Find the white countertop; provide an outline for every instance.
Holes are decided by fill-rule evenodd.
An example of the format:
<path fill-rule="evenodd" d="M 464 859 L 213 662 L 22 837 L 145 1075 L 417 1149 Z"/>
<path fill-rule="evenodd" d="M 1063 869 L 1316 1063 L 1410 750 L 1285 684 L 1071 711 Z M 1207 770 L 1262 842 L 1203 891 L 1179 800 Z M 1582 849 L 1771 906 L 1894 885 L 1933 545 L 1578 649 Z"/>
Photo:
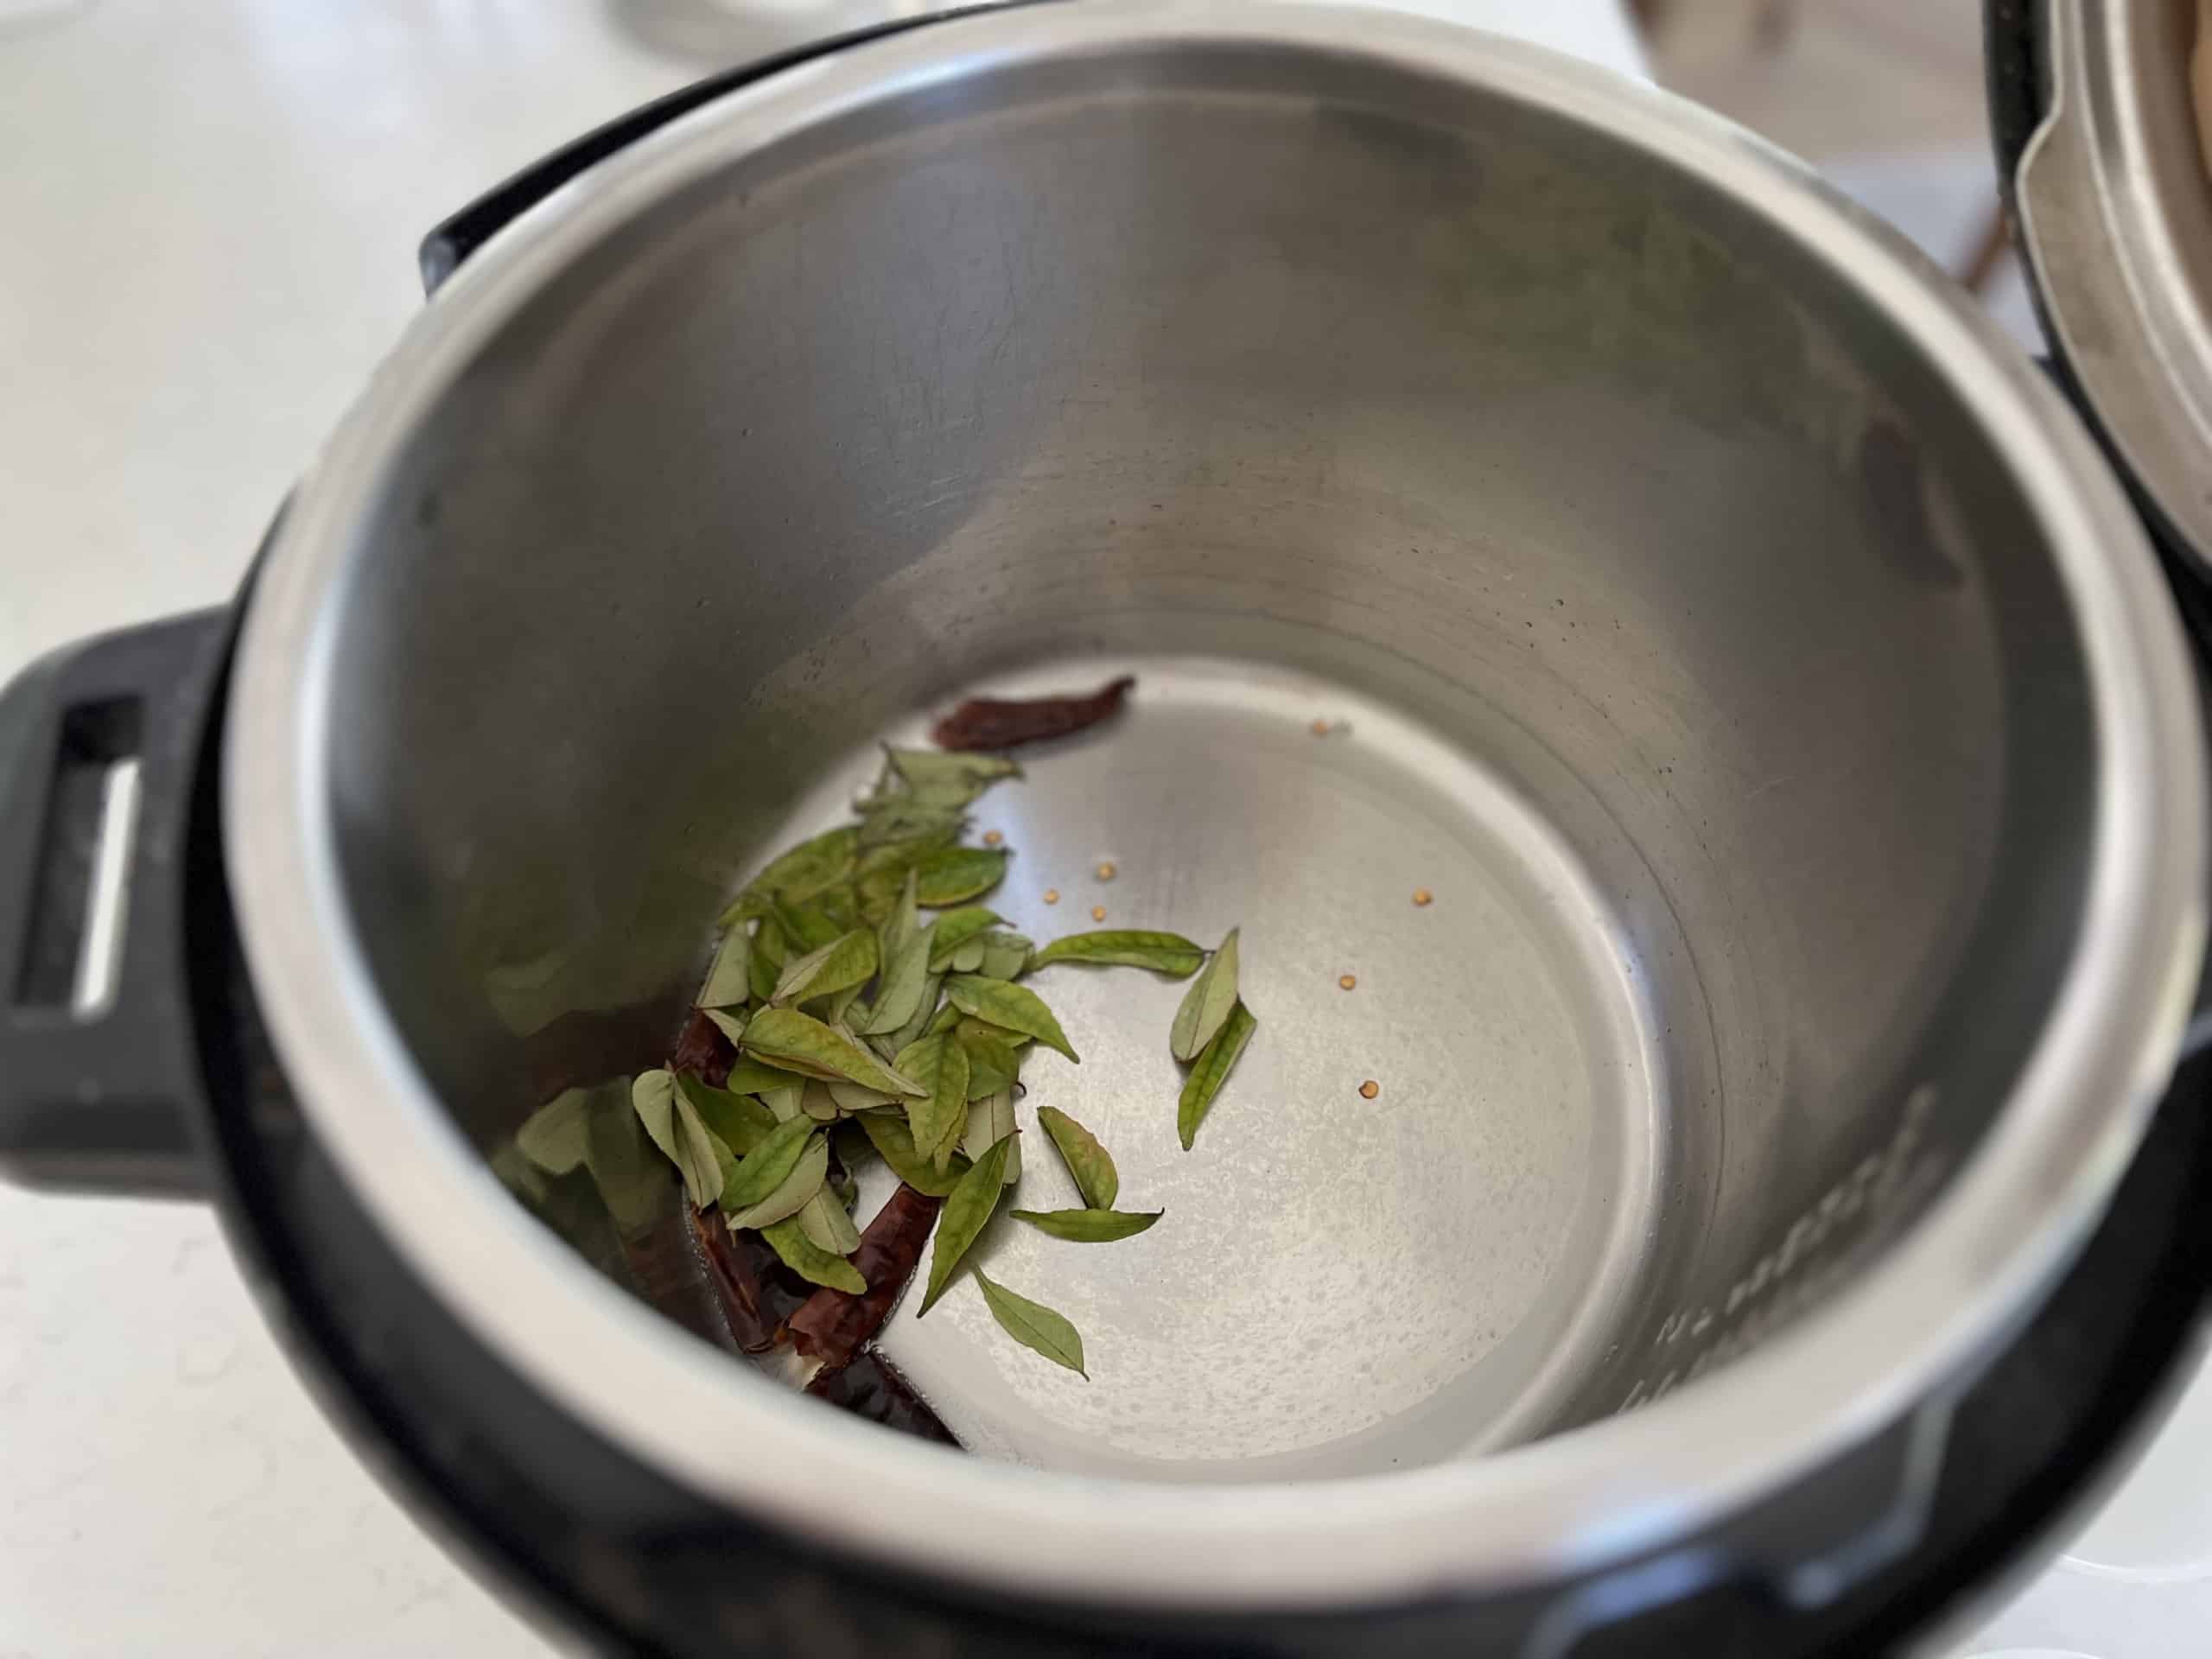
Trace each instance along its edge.
<path fill-rule="evenodd" d="M 658 92 L 800 35 L 850 25 L 893 5 L 775 0 L 741 16 L 699 0 L 0 0 L 0 677 L 67 639 L 226 596 L 284 491 L 420 303 L 413 248 L 448 210 L 561 141 Z M 309 1402 L 255 1313 L 207 1210 L 187 1205 L 41 1198 L 0 1188 L 0 1659 L 122 1655 L 543 1655 L 544 1644 L 455 1568 L 372 1482 Z M 2158 1606 L 2132 1581 L 2074 1572 L 2049 1575 L 1991 1634 L 2023 1646 L 2072 1643 L 2097 1659 L 2155 1659 L 2177 1652 L 2183 1617 L 2212 1629 L 2200 1586 L 2212 1566 L 2212 1504 L 2201 1476 L 2212 1450 L 2212 1392 L 2200 1382 L 2181 1464 L 2164 1458 L 2145 1480 L 2171 1487 L 2111 1552 L 2166 1575 Z M 1420 8 L 1481 20 L 1630 69 L 1640 60 L 1615 0 L 1429 0 Z M 2184 1510 L 2196 1518 L 2193 1541 L 2167 1523 Z"/>

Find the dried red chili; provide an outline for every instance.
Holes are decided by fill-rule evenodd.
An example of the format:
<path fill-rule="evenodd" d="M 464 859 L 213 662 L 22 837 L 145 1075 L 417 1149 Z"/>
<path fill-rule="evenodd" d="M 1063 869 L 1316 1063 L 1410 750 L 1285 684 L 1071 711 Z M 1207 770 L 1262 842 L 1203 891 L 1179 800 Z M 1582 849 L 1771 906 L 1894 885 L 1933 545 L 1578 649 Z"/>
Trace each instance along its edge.
<path fill-rule="evenodd" d="M 900 1372 L 880 1352 L 871 1346 L 842 1366 L 823 1370 L 807 1385 L 806 1393 L 887 1427 L 957 1447 L 959 1443 Z"/>
<path fill-rule="evenodd" d="M 692 1230 L 708 1265 L 709 1275 L 734 1340 L 747 1354 L 765 1353 L 778 1344 L 788 1320 L 809 1300 L 812 1287 L 785 1265 L 773 1249 L 756 1231 L 733 1232 L 716 1209 L 690 1212 Z"/>
<path fill-rule="evenodd" d="M 870 1288 L 859 1294 L 828 1288 L 818 1290 L 788 1320 L 789 1333 L 798 1351 L 834 1368 L 847 1363 L 880 1326 L 914 1272 L 942 1202 L 902 1183 L 868 1224 L 850 1259 Z"/>
<path fill-rule="evenodd" d="M 688 1019 L 670 1056 L 667 1068 L 675 1072 L 694 1074 L 717 1088 L 725 1084 L 737 1052 L 722 1032 L 702 1012 L 694 1009 Z"/>
<path fill-rule="evenodd" d="M 940 748 L 955 751 L 1000 750 L 1071 734 L 1107 719 L 1118 711 L 1135 680 L 1125 675 L 1089 696 L 1049 697 L 1023 700 L 969 699 L 934 726 L 931 739 Z"/>

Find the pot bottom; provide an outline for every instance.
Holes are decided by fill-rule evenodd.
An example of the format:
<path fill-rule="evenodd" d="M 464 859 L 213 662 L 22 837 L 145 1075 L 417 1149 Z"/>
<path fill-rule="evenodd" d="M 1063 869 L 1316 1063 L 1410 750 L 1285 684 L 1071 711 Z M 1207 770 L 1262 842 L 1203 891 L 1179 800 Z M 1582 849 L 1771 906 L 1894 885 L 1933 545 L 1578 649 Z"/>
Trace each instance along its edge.
<path fill-rule="evenodd" d="M 1224 661 L 1066 662 L 973 690 L 1021 696 L 1137 675 L 1131 707 L 1109 727 L 1025 756 L 1026 774 L 977 803 L 976 832 L 998 831 L 1017 856 L 989 905 L 1036 941 L 1098 927 L 1168 929 L 1209 944 L 1241 925 L 1243 994 L 1260 1030 L 1186 1154 L 1175 1133 L 1179 1076 L 1166 1038 L 1184 987 L 1136 970 L 1050 967 L 1036 978 L 1084 1059 L 1038 1053 L 1025 1068 L 1023 1206 L 1079 1204 L 1033 1113 L 1057 1105 L 1098 1134 L 1120 1164 L 1122 1208 L 1166 1211 L 1150 1232 L 1109 1248 L 1054 1241 L 1001 1214 L 977 1251 L 990 1276 L 1065 1312 L 1085 1335 L 1088 1381 L 1014 1347 L 969 1285 L 919 1320 L 910 1295 L 882 1342 L 970 1450 L 1049 1467 L 1175 1481 L 1300 1478 L 1382 1471 L 1485 1451 L 1549 1427 L 1631 1311 L 1652 1236 L 1665 1120 L 1650 1020 L 1618 931 L 1569 849 L 1524 802 L 1467 753 L 1371 699 L 1323 680 Z M 773 846 L 836 823 L 879 764 L 872 750 L 829 766 Z M 877 1166 L 864 1215 L 893 1179 Z"/>

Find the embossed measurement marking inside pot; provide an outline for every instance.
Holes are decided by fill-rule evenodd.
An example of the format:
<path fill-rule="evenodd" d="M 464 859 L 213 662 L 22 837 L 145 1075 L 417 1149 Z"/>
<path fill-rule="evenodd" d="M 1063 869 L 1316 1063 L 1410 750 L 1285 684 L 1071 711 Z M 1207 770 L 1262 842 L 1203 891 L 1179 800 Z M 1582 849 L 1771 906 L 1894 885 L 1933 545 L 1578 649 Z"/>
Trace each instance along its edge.
<path fill-rule="evenodd" d="M 910 1294 L 883 1341 L 969 1449 L 1051 1467 L 1174 1478 L 1276 1478 L 1386 1470 L 1488 1449 L 1536 1431 L 1604 1351 L 1634 1292 L 1652 1215 L 1662 1122 L 1649 1029 L 1609 918 L 1567 849 L 1471 756 L 1344 687 L 1238 664 L 1116 661 L 1006 677 L 963 692 L 1024 696 L 1128 671 L 1140 677 L 1127 714 L 1084 738 L 1023 754 L 1028 780 L 1003 785 L 989 804 L 1015 861 L 990 906 L 1040 943 L 1083 923 L 1045 902 L 1050 889 L 1090 874 L 1102 846 L 1116 849 L 1116 925 L 1172 929 L 1209 942 L 1243 925 L 1243 987 L 1261 1027 L 1190 1154 L 1179 1147 L 1168 1028 L 1184 987 L 1135 970 L 1052 967 L 1038 977 L 1084 1060 L 1040 1054 L 1025 1068 L 1023 1205 L 1061 1208 L 1081 1201 L 1034 1124 L 1038 1106 L 1058 1105 L 1100 1135 L 1120 1165 L 1123 1205 L 1166 1212 L 1142 1238 L 1101 1249 L 996 1221 L 976 1253 L 993 1278 L 1063 1311 L 1084 1334 L 1090 1381 L 1036 1362 L 1003 1340 L 972 1287 L 957 1288 L 919 1322 Z M 772 843 L 780 846 L 839 819 L 878 764 L 870 750 L 829 774 Z M 1316 744 L 1309 727 L 1321 708 L 1353 735 Z M 1337 988 L 1341 962 L 1356 948 L 1362 968 L 1356 997 Z M 1357 1093 L 1368 1077 L 1388 1079 L 1374 1102 Z M 888 1188 L 879 1167 L 861 1213 Z"/>

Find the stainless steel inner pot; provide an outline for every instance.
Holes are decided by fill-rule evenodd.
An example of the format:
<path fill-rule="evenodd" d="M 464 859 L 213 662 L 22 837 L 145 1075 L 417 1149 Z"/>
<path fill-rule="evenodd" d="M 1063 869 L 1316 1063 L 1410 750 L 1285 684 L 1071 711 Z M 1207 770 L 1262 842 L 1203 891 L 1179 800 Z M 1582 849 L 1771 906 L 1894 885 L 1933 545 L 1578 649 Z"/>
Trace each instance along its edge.
<path fill-rule="evenodd" d="M 1742 133 L 1646 89 L 1486 37 L 1363 10 L 1100 4 L 973 16 L 838 53 L 689 115 L 526 216 L 440 294 L 303 486 L 251 604 L 226 760 L 230 861 L 256 984 L 315 1128 L 410 1262 L 529 1378 L 642 1457 L 781 1525 L 927 1571 L 1033 1591 L 1221 1606 L 1478 1589 L 1611 1559 L 1764 1494 L 1965 1378 L 2035 1301 L 2106 1197 L 2171 1062 L 2202 938 L 2197 724 L 2177 635 L 2136 526 L 2084 438 L 2029 367 L 1898 241 Z M 841 814 L 878 741 L 976 687 L 1070 687 L 1126 670 L 1140 682 L 1125 721 L 1046 755 L 983 805 L 1020 856 L 997 906 L 1037 938 L 1111 918 L 1211 938 L 1239 922 L 1260 1035 L 1192 1154 L 1177 1147 L 1165 1030 L 1178 990 L 1125 972 L 1051 983 L 1085 1063 L 1033 1065 L 1027 1108 L 1059 1103 L 1107 1138 L 1154 1233 L 1103 1250 L 995 1232 L 985 1261 L 1084 1326 L 1092 1381 L 1053 1373 L 995 1333 L 970 1288 L 887 1343 L 980 1458 L 908 1442 L 802 1400 L 600 1277 L 506 1196 L 483 1162 L 562 1075 L 620 1075 L 663 1052 L 723 897 L 761 857 Z M 1041 1143 L 1026 1178 L 1058 1201 Z"/>

